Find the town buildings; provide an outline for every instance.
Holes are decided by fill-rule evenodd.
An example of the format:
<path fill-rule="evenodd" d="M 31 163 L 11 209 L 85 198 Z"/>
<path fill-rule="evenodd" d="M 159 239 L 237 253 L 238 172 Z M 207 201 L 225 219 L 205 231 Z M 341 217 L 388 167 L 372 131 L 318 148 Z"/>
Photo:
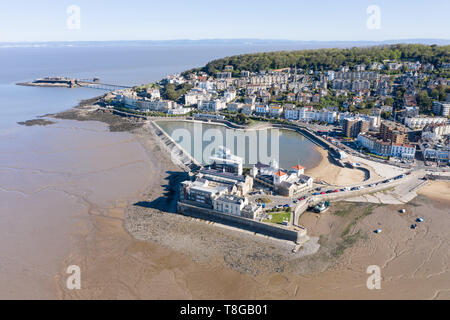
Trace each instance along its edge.
<path fill-rule="evenodd" d="M 201 170 L 193 179 L 186 181 L 181 184 L 180 197 L 180 203 L 221 213 L 238 216 L 251 219 L 257 218 L 261 213 L 262 209 L 258 206 L 250 204 L 246 195 L 253 189 L 253 178 L 249 175 L 242 175 L 242 169 L 243 159 L 232 154 L 228 149 L 221 147 L 214 156 L 210 159 L 211 165 Z"/>
<path fill-rule="evenodd" d="M 344 119 L 343 124 L 343 132 L 346 137 L 355 138 L 357 138 L 360 133 L 364 133 L 368 131 L 369 131 L 370 125 L 371 124 L 367 121 L 362 119 L 351 117 L 353 118 L 350 118 Z"/>
<path fill-rule="evenodd" d="M 257 163 L 251 170 L 251 174 L 254 178 L 255 182 L 272 189 L 277 193 L 284 196 L 292 197 L 302 192 L 310 190 L 313 186 L 313 178 L 304 174 L 304 167 L 297 165 L 288 170 L 280 169 L 277 162 L 273 160 L 268 164 Z"/>
<path fill-rule="evenodd" d="M 380 136 L 383 141 L 389 141 L 395 144 L 402 144 L 406 142 L 407 140 L 407 135 L 405 126 L 402 125 L 391 121 L 383 121 L 380 126 Z"/>
<path fill-rule="evenodd" d="M 409 117 L 405 118 L 404 123 L 405 121 L 405 125 L 412 129 L 423 129 L 426 125 L 431 124 L 436 124 L 445 123 L 447 122 L 447 118 L 441 117 L 432 117 L 422 116 L 418 116 L 416 117 Z"/>

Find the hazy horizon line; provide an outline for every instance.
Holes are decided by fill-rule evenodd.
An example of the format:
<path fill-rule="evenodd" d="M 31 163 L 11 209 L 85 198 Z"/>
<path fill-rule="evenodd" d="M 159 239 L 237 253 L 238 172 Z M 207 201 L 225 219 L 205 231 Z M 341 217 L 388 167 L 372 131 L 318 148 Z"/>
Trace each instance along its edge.
<path fill-rule="evenodd" d="M 126 40 L 58 40 L 26 41 L 0 41 L 0 44 L 30 44 L 37 43 L 35 44 L 68 43 L 100 43 L 123 42 L 201 42 L 214 41 L 218 42 L 225 41 L 254 41 L 277 42 L 289 42 L 293 43 L 297 42 L 310 43 L 362 43 L 380 43 L 391 42 L 414 41 L 429 41 L 450 42 L 450 39 L 440 38 L 405 38 L 397 39 L 375 40 L 303 40 L 281 39 L 259 38 L 208 38 L 196 39 L 180 38 L 178 39 L 166 39 L 154 40 L 150 39 Z"/>

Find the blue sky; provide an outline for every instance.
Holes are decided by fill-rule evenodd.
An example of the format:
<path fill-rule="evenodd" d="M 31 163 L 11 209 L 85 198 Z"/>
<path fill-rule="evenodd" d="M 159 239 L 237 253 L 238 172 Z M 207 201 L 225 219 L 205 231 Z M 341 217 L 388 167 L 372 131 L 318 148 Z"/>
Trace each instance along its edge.
<path fill-rule="evenodd" d="M 160 40 L 183 39 L 244 38 L 305 40 L 327 41 L 332 40 L 387 40 L 413 38 L 431 38 L 450 39 L 450 33 L 450 1 L 442 0 L 370 0 L 341 0 L 337 1 L 321 0 L 194 0 L 130 0 L 126 1 L 110 0 L 46 0 L 33 1 L 32 0 L 0 1 L 0 42 L 19 41 L 98 41 L 121 40 Z M 381 13 L 380 29 L 370 29 L 365 25 L 369 16 L 366 11 L 369 5 L 378 5 Z M 66 22 L 69 16 L 66 11 L 70 5 L 77 5 L 80 9 L 80 29 L 70 30 Z"/>

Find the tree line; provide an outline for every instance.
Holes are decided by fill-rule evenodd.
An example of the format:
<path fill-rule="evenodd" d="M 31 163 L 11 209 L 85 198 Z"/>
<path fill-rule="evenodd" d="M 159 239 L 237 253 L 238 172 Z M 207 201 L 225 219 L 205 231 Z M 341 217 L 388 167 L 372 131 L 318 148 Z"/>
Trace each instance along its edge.
<path fill-rule="evenodd" d="M 336 70 L 343 65 L 351 67 L 358 64 L 364 64 L 369 65 L 374 62 L 381 62 L 385 60 L 400 61 L 416 61 L 433 64 L 436 68 L 440 67 L 442 63 L 446 63 L 450 62 L 450 46 L 425 45 L 415 44 L 398 44 L 394 45 L 368 47 L 358 47 L 343 49 L 326 49 L 291 51 L 283 51 L 259 53 L 238 55 L 219 59 L 211 61 L 203 68 L 189 71 L 204 71 L 211 75 L 223 70 L 225 66 L 230 65 L 234 67 L 234 74 L 244 71 L 257 72 L 262 70 L 279 69 L 288 67 L 292 68 L 311 69 L 315 71 Z"/>

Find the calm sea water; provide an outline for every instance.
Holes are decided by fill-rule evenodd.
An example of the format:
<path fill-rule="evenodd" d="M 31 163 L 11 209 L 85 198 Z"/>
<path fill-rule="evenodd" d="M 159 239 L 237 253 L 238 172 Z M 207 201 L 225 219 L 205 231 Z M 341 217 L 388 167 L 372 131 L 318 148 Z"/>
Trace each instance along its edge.
<path fill-rule="evenodd" d="M 216 58 L 244 53 L 290 49 L 299 49 L 298 45 L 292 46 L 275 47 L 256 45 L 248 45 L 234 46 L 230 45 L 218 46 L 203 45 L 199 46 L 186 45 L 182 46 L 97 46 L 5 48 L 0 48 L 0 136 L 12 130 L 18 130 L 16 122 L 26 120 L 44 114 L 61 111 L 76 105 L 79 100 L 96 96 L 104 92 L 98 90 L 81 88 L 73 89 L 19 87 L 14 83 L 27 81 L 46 76 L 65 76 L 77 78 L 88 78 L 99 77 L 103 83 L 130 85 L 136 85 L 156 81 L 171 73 L 180 72 L 193 67 L 199 67 Z"/>
<path fill-rule="evenodd" d="M 185 121 L 159 121 L 159 126 L 165 131 L 199 162 L 204 164 L 208 163 L 210 156 L 215 153 L 217 147 L 223 145 L 229 147 L 233 153 L 243 157 L 245 162 L 246 166 L 250 166 L 258 162 L 267 163 L 273 158 L 279 163 L 280 167 L 288 169 L 295 165 L 300 164 L 308 169 L 314 167 L 321 159 L 319 152 L 315 150 L 313 143 L 299 133 L 288 130 L 271 129 L 267 130 L 255 130 L 247 131 L 230 129 L 220 125 L 187 122 Z M 197 145 L 201 145 L 201 149 L 196 149 Z"/>
<path fill-rule="evenodd" d="M 60 120 L 55 124 L 43 127 L 37 126 L 30 127 L 20 126 L 16 122 L 29 120 L 41 115 L 63 111 L 76 105 L 80 100 L 100 95 L 103 91 L 92 89 L 78 89 L 23 87 L 14 84 L 45 76 L 65 76 L 81 78 L 99 77 L 106 83 L 132 85 L 155 81 L 171 73 L 202 65 L 214 58 L 240 53 L 276 49 L 251 47 L 210 47 L 204 46 L 192 47 L 120 47 L 0 48 L 0 291 L 0 298 L 38 299 L 55 298 L 55 274 L 63 268 L 62 262 L 70 253 L 74 246 L 72 237 L 83 216 L 92 208 L 96 210 L 113 207 L 117 201 L 125 201 L 138 196 L 145 186 L 150 176 L 148 172 L 152 165 L 142 147 L 127 133 L 109 133 L 106 124 Z M 297 137 L 284 144 L 298 147 L 300 141 Z M 81 261 L 69 261 L 78 265 Z"/>

